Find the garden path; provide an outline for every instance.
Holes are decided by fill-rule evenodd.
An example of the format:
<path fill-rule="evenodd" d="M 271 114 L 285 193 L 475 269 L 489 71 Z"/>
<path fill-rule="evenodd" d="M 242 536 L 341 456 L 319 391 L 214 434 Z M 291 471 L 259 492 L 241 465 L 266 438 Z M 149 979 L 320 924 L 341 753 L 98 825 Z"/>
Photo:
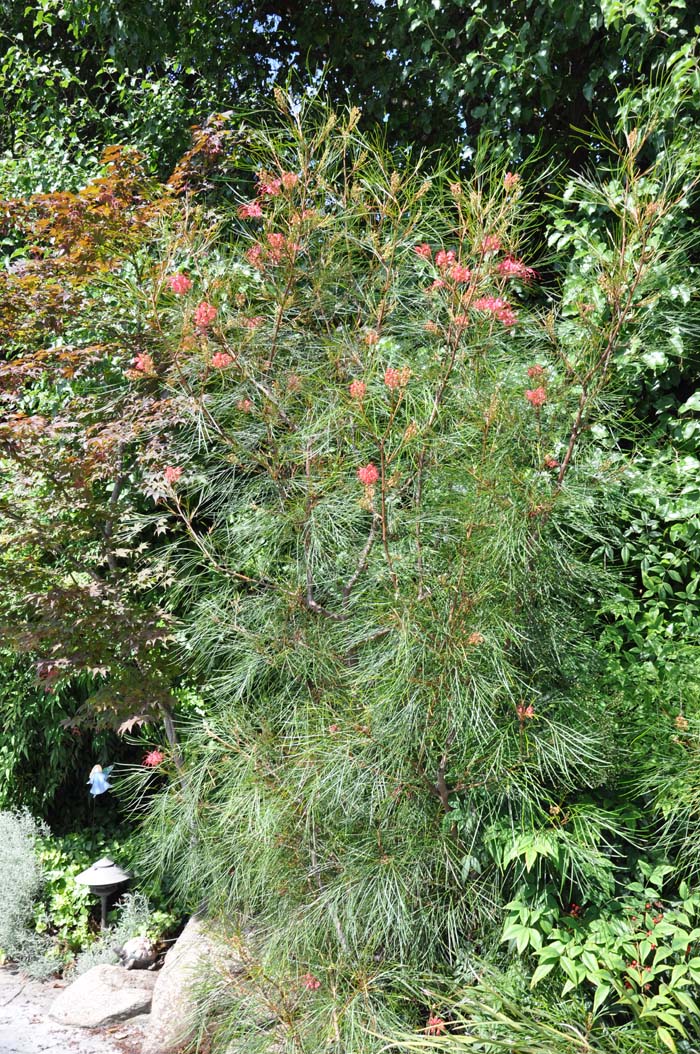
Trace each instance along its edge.
<path fill-rule="evenodd" d="M 58 993 L 60 982 L 41 983 L 28 979 L 9 967 L 0 967 L 0 1054 L 141 1054 L 142 1034 L 138 1023 L 128 1021 L 109 1029 L 91 1030 L 67 1027 L 52 1021 L 48 1015 L 48 1009 Z"/>

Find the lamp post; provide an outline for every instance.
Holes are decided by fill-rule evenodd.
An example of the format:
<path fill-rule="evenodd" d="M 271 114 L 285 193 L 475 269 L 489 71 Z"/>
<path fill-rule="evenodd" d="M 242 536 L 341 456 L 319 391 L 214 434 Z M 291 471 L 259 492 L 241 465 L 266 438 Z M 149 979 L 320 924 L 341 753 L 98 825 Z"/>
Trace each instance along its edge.
<path fill-rule="evenodd" d="M 76 881 L 90 888 L 91 893 L 100 897 L 101 901 L 101 929 L 107 929 L 107 905 L 109 897 L 129 882 L 131 876 L 115 864 L 108 858 L 103 858 L 95 862 L 92 866 L 76 876 Z"/>

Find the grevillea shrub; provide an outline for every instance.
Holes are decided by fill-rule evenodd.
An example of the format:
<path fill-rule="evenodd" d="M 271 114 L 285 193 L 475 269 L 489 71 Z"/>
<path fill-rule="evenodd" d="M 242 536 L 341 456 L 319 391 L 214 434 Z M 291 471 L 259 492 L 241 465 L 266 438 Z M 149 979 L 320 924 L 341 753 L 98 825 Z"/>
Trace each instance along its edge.
<path fill-rule="evenodd" d="M 14 618 L 26 622 L 23 646 L 49 658 L 53 681 L 82 669 L 103 680 L 90 705 L 137 723 L 160 709 L 169 744 L 154 742 L 133 786 L 149 809 L 144 828 L 144 867 L 168 876 L 180 895 L 240 924 L 246 981 L 223 975 L 206 1000 L 201 1034 L 218 1049 L 375 1051 L 392 1035 L 414 1026 L 438 1043 L 451 1018 L 430 994 L 476 972 L 475 961 L 499 946 L 501 909 L 528 877 L 557 889 L 561 905 L 609 899 L 640 814 L 617 788 L 626 763 L 630 724 L 624 702 L 610 692 L 593 616 L 614 581 L 587 556 L 605 541 L 606 490 L 631 456 L 610 426 L 629 392 L 629 347 L 665 340 L 683 244 L 664 239 L 695 182 L 692 160 L 664 149 L 647 165 L 659 129 L 641 118 L 613 143 L 593 145 L 602 182 L 579 180 L 545 220 L 533 202 L 538 177 L 499 160 L 494 145 L 483 147 L 466 177 L 446 160 L 391 155 L 358 131 L 358 112 L 340 115 L 280 98 L 267 127 L 238 130 L 235 159 L 246 191 L 233 210 L 214 213 L 187 195 L 192 167 L 228 154 L 227 138 L 206 136 L 167 189 L 113 173 L 87 195 L 108 193 L 95 222 L 82 194 L 59 211 L 81 275 L 83 244 L 91 271 L 71 288 L 70 337 L 11 365 L 9 401 L 21 416 L 6 429 L 7 470 L 34 530 L 11 535 L 47 590 L 13 594 Z M 179 749 L 171 729 L 177 667 L 201 685 L 202 698 Z M 537 260 L 534 233 L 549 221 L 562 256 Z M 59 270 L 64 258 L 46 238 L 42 258 Z M 131 220 L 123 242 L 115 211 Z M 36 302 L 36 282 L 20 289 Z"/>
<path fill-rule="evenodd" d="M 563 902 L 602 902 L 613 894 L 615 865 L 628 851 L 637 814 L 608 795 L 625 761 L 625 710 L 607 695 L 591 615 L 610 586 L 586 554 L 604 532 L 599 520 L 609 472 L 619 473 L 624 452 L 601 441 L 628 385 L 625 354 L 632 341 L 664 340 L 658 320 L 679 256 L 664 249 L 663 236 L 695 174 L 668 150 L 652 168 L 640 168 L 655 127 L 640 120 L 615 147 L 603 183 L 581 180 L 567 197 L 575 276 L 560 304 L 538 274 L 553 263 L 532 259 L 529 232 L 540 219 L 529 199 L 527 173 L 511 172 L 484 150 L 464 180 L 439 162 L 389 156 L 358 133 L 355 115 L 301 114 L 283 101 L 275 129 L 249 133 L 247 148 L 256 183 L 220 228 L 182 227 L 154 281 L 168 281 L 173 294 L 158 307 L 159 340 L 136 383 L 165 385 L 178 422 L 166 438 L 166 465 L 151 481 L 168 531 L 173 601 L 185 612 L 181 650 L 204 684 L 209 715 L 189 736 L 184 777 L 155 794 L 146 830 L 153 867 L 169 869 L 181 891 L 219 913 L 254 918 L 257 935 L 246 952 L 251 984 L 268 1006 L 263 1029 L 258 1004 L 226 977 L 209 1001 L 206 1031 L 223 1050 L 233 1040 L 252 1050 L 283 1042 L 286 1049 L 371 1051 L 398 1028 L 442 1029 L 420 979 L 487 951 L 502 898 L 529 873 L 556 884 Z"/>

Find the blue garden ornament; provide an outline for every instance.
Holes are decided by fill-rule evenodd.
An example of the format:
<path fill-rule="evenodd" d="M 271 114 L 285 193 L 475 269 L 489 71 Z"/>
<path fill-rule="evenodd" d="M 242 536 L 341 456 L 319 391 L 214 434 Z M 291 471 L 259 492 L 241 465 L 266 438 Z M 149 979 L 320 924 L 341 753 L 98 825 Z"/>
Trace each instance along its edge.
<path fill-rule="evenodd" d="M 103 769 L 101 765 L 95 764 L 91 770 L 89 775 L 90 793 L 93 797 L 103 793 L 110 789 L 112 785 L 109 783 L 108 778 L 112 770 L 113 764 Z"/>

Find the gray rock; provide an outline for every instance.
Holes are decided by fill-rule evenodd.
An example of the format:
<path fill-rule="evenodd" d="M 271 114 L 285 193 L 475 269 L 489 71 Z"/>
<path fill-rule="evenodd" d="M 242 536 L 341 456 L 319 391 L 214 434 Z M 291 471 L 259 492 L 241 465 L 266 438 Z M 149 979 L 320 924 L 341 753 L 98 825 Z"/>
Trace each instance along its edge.
<path fill-rule="evenodd" d="M 88 1028 L 95 1028 L 126 1020 L 149 1011 L 157 976 L 148 972 L 135 973 L 126 971 L 120 966 L 101 964 L 88 971 L 60 993 L 51 1006 L 49 1013 L 54 1020 L 62 1024 Z"/>
<path fill-rule="evenodd" d="M 224 943 L 200 918 L 191 918 L 179 938 L 166 954 L 163 967 L 157 975 L 149 1024 L 144 1039 L 142 1054 L 172 1054 L 192 1038 L 197 984 L 205 980 L 207 974 L 224 972 L 228 975 L 243 971 L 243 966 L 229 945 Z"/>
<path fill-rule="evenodd" d="M 155 963 L 157 957 L 155 947 L 149 938 L 141 936 L 126 941 L 123 947 L 114 949 L 125 969 L 150 969 Z"/>

